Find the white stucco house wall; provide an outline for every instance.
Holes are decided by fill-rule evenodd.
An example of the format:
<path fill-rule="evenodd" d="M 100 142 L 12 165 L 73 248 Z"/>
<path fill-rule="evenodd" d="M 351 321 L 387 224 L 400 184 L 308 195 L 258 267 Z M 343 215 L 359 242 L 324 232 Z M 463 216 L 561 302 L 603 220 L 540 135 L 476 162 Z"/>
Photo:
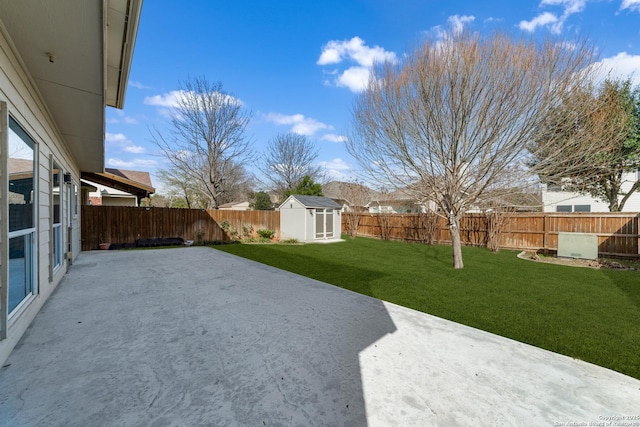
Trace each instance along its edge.
<path fill-rule="evenodd" d="M 326 197 L 297 195 L 291 195 L 279 206 L 280 216 L 280 236 L 282 240 L 293 239 L 306 243 L 336 241 L 340 241 L 341 231 L 341 205 Z"/>
<path fill-rule="evenodd" d="M 243 211 L 250 210 L 250 202 L 246 201 L 238 201 L 234 202 L 231 202 L 223 204 L 218 207 L 219 210 L 232 210 Z"/>
<path fill-rule="evenodd" d="M 0 1 L 0 367 L 59 282 L 81 249 L 80 211 L 81 173 L 104 171 L 105 106 L 122 108 L 143 0 L 30 0 L 26 1 Z"/>
<path fill-rule="evenodd" d="M 542 184 L 542 200 L 544 212 L 609 212 L 609 206 L 608 202 L 596 199 L 589 195 L 585 195 L 564 190 L 561 185 L 552 185 Z M 640 179 L 640 168 L 636 171 L 630 171 L 623 174 L 623 183 L 621 188 L 624 193 L 628 192 L 636 181 Z M 635 191 L 626 202 L 622 210 L 624 212 L 640 212 L 640 191 Z M 621 200 L 623 196 L 618 197 Z"/>

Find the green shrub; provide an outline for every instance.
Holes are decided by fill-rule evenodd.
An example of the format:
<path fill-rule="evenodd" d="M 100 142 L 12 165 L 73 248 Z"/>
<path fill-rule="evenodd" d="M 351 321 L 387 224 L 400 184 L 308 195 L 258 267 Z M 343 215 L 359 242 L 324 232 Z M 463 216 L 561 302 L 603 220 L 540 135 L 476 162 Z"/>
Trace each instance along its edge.
<path fill-rule="evenodd" d="M 257 229 L 257 234 L 262 238 L 267 239 L 271 239 L 275 235 L 275 231 L 274 230 L 266 229 L 259 229 L 258 231 Z"/>
<path fill-rule="evenodd" d="M 223 231 L 232 239 L 236 239 L 238 236 L 238 232 L 227 220 L 223 220 L 219 224 Z"/>
<path fill-rule="evenodd" d="M 292 238 L 290 239 L 281 240 L 279 243 L 284 244 L 295 244 L 299 243 L 298 239 Z"/>

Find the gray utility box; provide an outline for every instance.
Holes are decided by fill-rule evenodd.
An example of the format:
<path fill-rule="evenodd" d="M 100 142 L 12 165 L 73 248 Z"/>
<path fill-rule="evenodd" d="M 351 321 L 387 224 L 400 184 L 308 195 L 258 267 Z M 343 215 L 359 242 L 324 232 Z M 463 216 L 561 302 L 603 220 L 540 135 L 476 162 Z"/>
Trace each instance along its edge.
<path fill-rule="evenodd" d="M 560 232 L 558 235 L 558 245 L 557 256 L 560 257 L 572 258 L 591 259 L 597 259 L 598 255 L 598 238 L 597 234 Z"/>

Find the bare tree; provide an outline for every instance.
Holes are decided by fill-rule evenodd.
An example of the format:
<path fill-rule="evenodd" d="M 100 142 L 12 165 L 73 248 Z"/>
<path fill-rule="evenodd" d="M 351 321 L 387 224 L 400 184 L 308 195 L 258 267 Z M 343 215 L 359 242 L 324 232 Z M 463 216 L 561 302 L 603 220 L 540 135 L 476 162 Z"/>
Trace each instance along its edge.
<path fill-rule="evenodd" d="M 347 144 L 350 154 L 356 158 L 363 169 L 382 184 L 412 190 L 416 200 L 433 200 L 438 207 L 437 214 L 447 219 L 451 237 L 454 268 L 463 268 L 460 232 L 460 220 L 464 212 L 475 206 L 487 193 L 498 194 L 505 171 L 516 164 L 528 161 L 527 149 L 540 123 L 559 99 L 573 100 L 583 87 L 590 86 L 594 53 L 585 41 L 578 41 L 573 49 L 566 49 L 563 44 L 550 40 L 539 42 L 524 39 L 515 40 L 504 34 L 495 34 L 489 37 L 463 32 L 449 32 L 444 39 L 427 41 L 408 56 L 403 65 L 383 64 L 374 69 L 367 88 L 356 100 L 353 111 L 354 132 Z M 567 166 L 582 161 L 583 151 L 562 160 Z M 519 178 L 514 176 L 511 190 Z"/>
<path fill-rule="evenodd" d="M 358 228 L 362 214 L 365 210 L 365 206 L 371 201 L 371 195 L 372 191 L 362 183 L 357 181 L 349 182 L 340 183 L 339 192 L 338 196 L 342 199 L 349 208 L 349 212 L 346 215 L 347 232 L 352 237 L 356 237 L 358 232 Z"/>
<path fill-rule="evenodd" d="M 223 197 L 235 183 L 233 177 L 238 175 L 238 171 L 248 159 L 251 145 L 245 136 L 245 130 L 251 115 L 244 111 L 241 102 L 223 90 L 221 83 L 211 83 L 205 77 L 189 79 L 182 84 L 170 122 L 171 127 L 166 135 L 156 130 L 151 132 L 153 139 L 174 169 L 178 170 L 206 196 L 209 206 L 215 208 L 220 205 Z"/>
<path fill-rule="evenodd" d="M 294 190 L 306 175 L 316 182 L 321 181 L 324 177 L 322 168 L 313 164 L 318 155 L 318 151 L 312 142 L 308 140 L 305 136 L 293 133 L 287 133 L 278 135 L 268 143 L 262 164 L 260 168 L 275 191 L 282 197 L 286 191 Z"/>
<path fill-rule="evenodd" d="M 170 200 L 177 197 L 183 199 L 187 208 L 207 208 L 207 200 L 202 197 L 202 192 L 198 187 L 199 182 L 191 179 L 189 175 L 185 171 L 178 169 L 163 169 L 158 171 L 158 178 L 162 181 L 166 188 Z"/>

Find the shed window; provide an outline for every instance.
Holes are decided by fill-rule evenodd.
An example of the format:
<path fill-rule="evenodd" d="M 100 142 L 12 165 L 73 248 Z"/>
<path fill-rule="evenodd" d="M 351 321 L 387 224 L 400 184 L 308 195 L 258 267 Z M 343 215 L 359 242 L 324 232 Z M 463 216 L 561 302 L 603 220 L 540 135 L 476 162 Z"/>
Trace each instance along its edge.
<path fill-rule="evenodd" d="M 556 212 L 572 212 L 572 206 L 570 205 L 557 205 L 556 210 Z"/>

